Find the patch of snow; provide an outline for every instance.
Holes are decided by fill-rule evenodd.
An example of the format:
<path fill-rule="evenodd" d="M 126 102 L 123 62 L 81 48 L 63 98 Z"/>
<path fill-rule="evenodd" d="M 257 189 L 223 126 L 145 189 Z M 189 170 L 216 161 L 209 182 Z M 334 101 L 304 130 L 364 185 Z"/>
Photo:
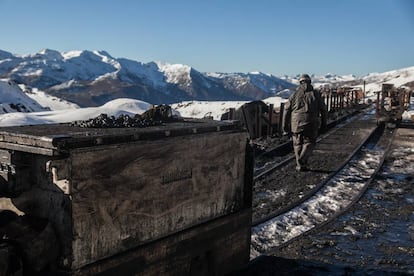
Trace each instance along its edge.
<path fill-rule="evenodd" d="M 159 62 L 155 62 L 158 66 L 160 71 L 164 73 L 166 76 L 166 81 L 173 84 L 177 84 L 184 81 L 186 83 L 191 83 L 191 76 L 190 78 L 191 67 L 186 65 L 180 64 L 174 64 Z"/>
<path fill-rule="evenodd" d="M 126 114 L 132 116 L 136 114 L 141 114 L 150 108 L 151 104 L 142 101 L 130 99 L 124 99 L 120 98 L 109 102 L 99 107 L 95 107 L 71 109 L 67 109 L 48 111 L 41 112 L 23 113 L 18 112 L 3 114 L 0 115 L 0 126 L 14 126 L 32 124 L 68 123 L 78 120 L 87 120 L 98 116 L 103 113 L 107 114 L 109 116 L 114 116 L 116 117 L 122 114 Z"/>

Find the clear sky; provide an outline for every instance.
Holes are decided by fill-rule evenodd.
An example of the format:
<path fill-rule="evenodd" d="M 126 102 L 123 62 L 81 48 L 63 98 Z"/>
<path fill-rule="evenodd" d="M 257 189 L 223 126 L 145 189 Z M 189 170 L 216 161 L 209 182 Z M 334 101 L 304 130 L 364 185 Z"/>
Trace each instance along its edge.
<path fill-rule="evenodd" d="M 363 75 L 414 66 L 414 0 L 131 0 L 0 0 L 0 24 L 1 28 L 0 49 L 16 54 L 33 54 L 45 48 L 61 51 L 82 50 L 104 50 L 116 58 L 126 58 L 144 62 L 157 61 L 186 64 L 202 72 L 244 72 L 259 71 L 279 76 L 306 73 L 323 74 L 327 73 Z"/>

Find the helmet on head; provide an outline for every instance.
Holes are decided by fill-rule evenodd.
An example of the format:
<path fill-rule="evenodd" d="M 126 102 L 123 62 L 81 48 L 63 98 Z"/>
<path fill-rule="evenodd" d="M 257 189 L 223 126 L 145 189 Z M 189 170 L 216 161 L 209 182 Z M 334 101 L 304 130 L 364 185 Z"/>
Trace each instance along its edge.
<path fill-rule="evenodd" d="M 309 75 L 307 74 L 302 74 L 299 79 L 300 84 L 302 82 L 311 83 L 311 79 Z"/>

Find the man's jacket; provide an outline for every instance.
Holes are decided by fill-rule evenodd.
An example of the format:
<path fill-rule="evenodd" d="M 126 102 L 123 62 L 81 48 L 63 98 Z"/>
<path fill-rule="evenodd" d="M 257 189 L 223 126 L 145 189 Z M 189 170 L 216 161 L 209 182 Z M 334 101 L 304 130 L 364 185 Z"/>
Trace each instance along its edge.
<path fill-rule="evenodd" d="M 313 89 L 312 85 L 308 84 L 301 84 L 295 93 L 290 96 L 288 101 L 285 105 L 283 124 L 285 132 L 300 133 L 300 132 L 307 133 L 317 133 L 320 126 L 326 127 L 326 122 L 327 112 L 326 107 L 319 92 Z"/>

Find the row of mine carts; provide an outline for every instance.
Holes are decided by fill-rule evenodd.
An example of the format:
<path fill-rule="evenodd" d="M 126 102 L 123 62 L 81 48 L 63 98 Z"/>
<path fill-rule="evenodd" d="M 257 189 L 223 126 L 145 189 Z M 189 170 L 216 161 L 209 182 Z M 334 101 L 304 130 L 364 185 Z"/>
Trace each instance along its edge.
<path fill-rule="evenodd" d="M 410 103 L 410 98 L 412 93 L 409 88 L 404 87 L 400 87 L 396 88 L 393 84 L 383 84 L 381 91 L 377 92 L 376 107 L 376 112 L 377 122 L 380 123 L 384 122 L 389 123 L 400 123 L 402 120 L 403 113 L 408 110 Z"/>
<path fill-rule="evenodd" d="M 249 134 L 251 139 L 255 139 L 272 136 L 281 136 L 283 131 L 282 128 L 282 121 L 284 110 L 284 103 L 282 102 L 279 107 L 272 104 L 267 104 L 262 101 L 253 101 L 248 103 L 247 103 L 237 109 L 231 109 L 222 115 L 221 120 L 239 120 L 244 124 Z M 341 87 L 337 88 L 324 88 L 320 89 L 320 92 L 326 105 L 329 116 L 334 119 L 347 114 L 359 108 L 365 104 L 365 95 L 362 89 L 357 89 L 349 87 Z"/>
<path fill-rule="evenodd" d="M 222 115 L 222 120 L 237 120 L 242 121 L 249 133 L 251 139 L 259 139 L 265 137 L 282 135 L 282 120 L 284 109 L 284 103 L 281 103 L 279 107 L 272 104 L 267 104 L 262 101 L 254 101 L 245 104 L 237 109 L 231 109 Z M 343 86 L 334 88 L 328 87 L 322 87 L 320 91 L 327 108 L 329 120 L 334 120 L 347 115 L 361 108 L 365 107 L 373 102 L 372 98 L 367 98 L 363 89 L 359 88 Z M 401 122 L 404 111 L 409 109 L 411 90 L 406 87 L 395 88 L 393 84 L 382 84 L 382 90 L 376 93 L 376 114 L 377 122 L 388 122 L 397 123 Z"/>

